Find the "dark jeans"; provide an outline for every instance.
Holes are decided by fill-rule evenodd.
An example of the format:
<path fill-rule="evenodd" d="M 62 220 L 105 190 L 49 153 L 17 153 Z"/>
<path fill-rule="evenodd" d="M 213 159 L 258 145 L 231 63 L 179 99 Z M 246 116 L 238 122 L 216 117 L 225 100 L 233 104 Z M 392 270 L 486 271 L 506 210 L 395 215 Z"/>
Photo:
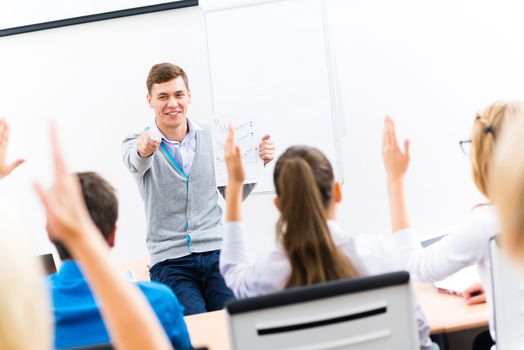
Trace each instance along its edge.
<path fill-rule="evenodd" d="M 184 314 L 188 315 L 218 310 L 222 309 L 227 301 L 234 299 L 234 294 L 226 285 L 224 280 L 219 271 L 219 262 L 220 250 L 201 253 L 196 253 L 183 257 L 175 259 L 169 259 L 156 264 L 150 268 L 150 277 L 152 281 L 156 281 L 170 286 L 185 309 Z"/>

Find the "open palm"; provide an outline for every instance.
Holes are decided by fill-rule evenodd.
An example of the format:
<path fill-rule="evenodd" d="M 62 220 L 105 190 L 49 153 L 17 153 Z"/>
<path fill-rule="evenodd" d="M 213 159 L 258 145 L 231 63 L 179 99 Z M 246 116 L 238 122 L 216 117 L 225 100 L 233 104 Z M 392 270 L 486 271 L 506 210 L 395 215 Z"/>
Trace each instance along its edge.
<path fill-rule="evenodd" d="M 6 120 L 2 118 L 0 121 L 0 179 L 10 174 L 17 167 L 25 161 L 21 159 L 18 159 L 13 162 L 9 164 L 6 163 L 6 158 L 7 150 L 9 139 L 9 126 Z"/>

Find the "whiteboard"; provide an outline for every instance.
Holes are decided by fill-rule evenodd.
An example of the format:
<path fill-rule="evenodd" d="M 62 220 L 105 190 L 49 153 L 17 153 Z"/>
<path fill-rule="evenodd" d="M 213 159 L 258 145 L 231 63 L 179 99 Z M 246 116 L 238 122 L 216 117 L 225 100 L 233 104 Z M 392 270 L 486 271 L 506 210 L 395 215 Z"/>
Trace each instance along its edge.
<path fill-rule="evenodd" d="M 334 166 L 337 179 L 343 180 L 343 158 L 340 151 L 343 133 L 341 118 L 339 113 L 333 59 L 330 50 L 330 41 L 325 19 L 324 2 L 320 0 L 242 1 L 224 1 L 213 0 L 199 2 L 205 13 L 206 34 L 212 95 L 213 114 L 237 120 L 253 121 L 261 136 L 266 133 L 271 134 L 277 145 L 277 156 L 290 146 L 300 144 L 315 146 L 325 153 Z M 273 191 L 272 174 L 274 162 L 267 167 L 256 188 L 259 193 Z"/>

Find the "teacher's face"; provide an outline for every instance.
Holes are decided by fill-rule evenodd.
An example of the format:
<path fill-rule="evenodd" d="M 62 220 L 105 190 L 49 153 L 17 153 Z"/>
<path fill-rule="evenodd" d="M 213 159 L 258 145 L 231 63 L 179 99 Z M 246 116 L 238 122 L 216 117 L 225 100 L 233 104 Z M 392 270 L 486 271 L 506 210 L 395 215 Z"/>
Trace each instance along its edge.
<path fill-rule="evenodd" d="M 157 125 L 161 131 L 164 129 L 175 129 L 187 123 L 186 116 L 189 104 L 191 103 L 191 95 L 190 90 L 188 90 L 182 77 L 178 77 L 167 82 L 153 85 L 151 89 L 151 93 L 147 95 L 148 102 L 150 106 L 155 112 L 155 116 Z"/>

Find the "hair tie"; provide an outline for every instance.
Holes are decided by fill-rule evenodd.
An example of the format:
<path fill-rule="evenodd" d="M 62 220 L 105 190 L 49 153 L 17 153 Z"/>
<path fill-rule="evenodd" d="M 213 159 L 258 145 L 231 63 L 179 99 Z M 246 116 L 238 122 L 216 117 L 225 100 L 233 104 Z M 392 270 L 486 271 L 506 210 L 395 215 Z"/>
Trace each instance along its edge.
<path fill-rule="evenodd" d="M 485 134 L 492 133 L 490 134 L 494 135 L 494 129 L 490 126 L 486 127 L 483 130 L 483 131 Z"/>

